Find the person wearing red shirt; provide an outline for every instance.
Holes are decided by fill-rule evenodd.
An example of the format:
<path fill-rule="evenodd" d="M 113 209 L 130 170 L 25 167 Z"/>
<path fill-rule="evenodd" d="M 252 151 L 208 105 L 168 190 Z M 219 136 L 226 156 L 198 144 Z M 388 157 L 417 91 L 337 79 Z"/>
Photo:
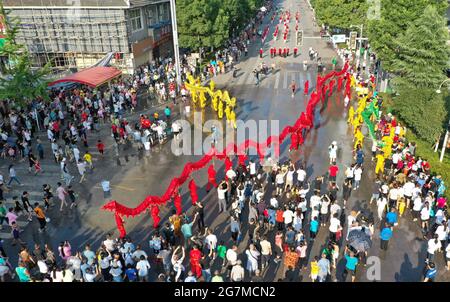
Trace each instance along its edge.
<path fill-rule="evenodd" d="M 59 121 L 54 121 L 52 125 L 53 131 L 55 133 L 55 137 L 58 141 L 59 140 L 59 136 L 60 128 Z"/>
<path fill-rule="evenodd" d="M 287 48 L 284 48 L 283 51 L 283 57 L 286 58 L 287 52 Z"/>
<path fill-rule="evenodd" d="M 298 50 L 297 46 L 296 48 L 295 46 L 293 52 L 294 50 L 294 58 L 298 57 L 297 56 Z"/>
<path fill-rule="evenodd" d="M 329 172 L 330 182 L 336 182 L 336 178 L 339 170 L 338 166 L 335 164 L 337 163 L 333 163 L 329 168 Z"/>
<path fill-rule="evenodd" d="M 284 211 L 282 209 L 278 209 L 276 212 L 276 217 L 277 227 L 278 231 L 282 231 L 284 226 L 284 216 L 283 218 Z"/>
<path fill-rule="evenodd" d="M 111 126 L 111 130 L 113 134 L 116 134 L 118 129 L 116 128 L 118 128 L 116 124 L 112 124 Z"/>
<path fill-rule="evenodd" d="M 202 276 L 202 272 L 200 263 L 200 259 L 202 258 L 201 252 L 195 244 L 189 255 L 190 259 L 191 271 L 195 274 L 197 278 L 200 278 Z"/>
<path fill-rule="evenodd" d="M 287 56 L 289 56 L 290 48 L 288 46 L 287 51 Z"/>
<path fill-rule="evenodd" d="M 120 127 L 119 130 L 120 135 L 121 139 L 124 139 L 125 137 L 125 132 L 123 127 Z"/>
<path fill-rule="evenodd" d="M 101 155 L 102 157 L 104 154 L 104 149 L 105 147 L 102 141 L 100 139 L 99 141 L 98 139 L 97 146 L 98 151 Z"/>
<path fill-rule="evenodd" d="M 82 112 L 81 116 L 82 122 L 85 122 L 87 120 L 88 116 L 86 113 L 87 112 Z"/>
<path fill-rule="evenodd" d="M 430 169 L 430 164 L 424 159 L 422 162 L 422 169 L 425 174 L 429 174 L 428 173 Z"/>
<path fill-rule="evenodd" d="M 263 50 L 261 47 L 259 51 L 260 55 L 260 58 L 262 58 L 263 54 Z"/>
<path fill-rule="evenodd" d="M 282 50 L 281 46 L 278 50 L 278 53 L 281 58 L 282 55 Z"/>

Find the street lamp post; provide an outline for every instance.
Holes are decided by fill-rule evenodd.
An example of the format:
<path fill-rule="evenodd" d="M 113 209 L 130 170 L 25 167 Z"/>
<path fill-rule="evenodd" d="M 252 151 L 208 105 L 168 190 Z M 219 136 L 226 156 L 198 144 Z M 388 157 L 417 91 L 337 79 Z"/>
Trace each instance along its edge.
<path fill-rule="evenodd" d="M 447 145 L 448 140 L 450 135 L 450 120 L 449 120 L 446 131 L 440 156 L 440 162 L 442 162 L 444 158 L 445 152 Z M 450 81 L 450 79 L 446 79 L 441 83 L 439 87 L 436 91 L 436 93 L 440 94 L 441 93 L 441 89 L 444 83 Z"/>
<path fill-rule="evenodd" d="M 171 14 L 172 31 L 173 35 L 174 53 L 175 57 L 176 79 L 178 88 L 178 92 L 181 88 L 181 75 L 179 47 L 178 37 L 177 24 L 176 11 L 176 7 L 175 0 L 170 0 Z"/>

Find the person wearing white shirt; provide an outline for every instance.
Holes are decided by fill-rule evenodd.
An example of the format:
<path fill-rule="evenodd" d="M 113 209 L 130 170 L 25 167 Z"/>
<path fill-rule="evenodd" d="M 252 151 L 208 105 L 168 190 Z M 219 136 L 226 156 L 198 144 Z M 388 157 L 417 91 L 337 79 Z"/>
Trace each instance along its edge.
<path fill-rule="evenodd" d="M 277 195 L 281 195 L 282 192 L 284 188 L 284 181 L 285 173 L 283 173 L 280 171 L 276 176 L 275 180 L 276 180 L 277 187 L 276 192 Z"/>
<path fill-rule="evenodd" d="M 436 234 L 438 238 L 437 238 L 441 243 L 441 248 L 444 247 L 447 241 L 448 237 L 448 231 L 447 224 L 445 221 L 440 225 L 438 226 L 435 232 L 435 236 Z"/>
<path fill-rule="evenodd" d="M 189 271 L 188 273 L 188 277 L 185 278 L 184 282 L 197 282 L 197 280 L 195 276 L 194 276 L 192 271 Z"/>
<path fill-rule="evenodd" d="M 73 151 L 72 149 L 74 155 L 75 161 L 75 163 L 78 163 L 80 159 L 80 151 L 77 147 L 73 147 Z"/>
<path fill-rule="evenodd" d="M 354 172 L 355 168 L 352 166 L 351 167 L 347 167 L 346 172 L 345 170 L 345 175 L 347 179 L 349 179 L 353 181 L 354 176 Z"/>
<path fill-rule="evenodd" d="M 309 192 L 310 188 L 310 186 L 308 182 L 307 184 L 307 188 L 304 187 L 304 186 L 299 190 L 299 194 L 300 198 L 306 198 L 306 194 Z"/>
<path fill-rule="evenodd" d="M 428 230 L 428 222 L 430 218 L 430 210 L 431 210 L 428 202 L 425 202 L 424 206 L 420 212 L 421 219 L 422 223 L 422 227 L 424 231 Z"/>
<path fill-rule="evenodd" d="M 380 221 L 383 219 L 385 210 L 386 210 L 387 204 L 387 199 L 384 197 L 380 197 L 377 201 L 377 211 L 378 217 Z"/>
<path fill-rule="evenodd" d="M 302 198 L 301 198 L 299 203 L 297 207 L 297 208 L 301 210 L 303 216 L 302 218 L 303 220 L 306 216 L 307 208 L 307 203 L 306 199 Z"/>
<path fill-rule="evenodd" d="M 319 206 L 321 202 L 321 198 L 319 194 L 319 192 L 315 192 L 315 194 L 314 195 L 310 197 L 310 208 L 313 209 L 317 207 L 319 207 Z"/>
<path fill-rule="evenodd" d="M 302 166 L 296 171 L 297 175 L 297 180 L 300 187 L 302 187 L 306 177 L 306 172 L 303 168 Z"/>
<path fill-rule="evenodd" d="M 276 200 L 276 195 L 274 194 L 270 200 L 270 205 L 271 207 L 276 209 L 276 207 L 277 209 L 279 204 L 277 198 Z"/>
<path fill-rule="evenodd" d="M 292 211 L 287 207 L 283 214 L 284 221 L 286 228 L 290 225 L 292 224 L 294 216 L 294 212 Z"/>
<path fill-rule="evenodd" d="M 394 187 L 390 189 L 389 194 L 389 207 L 395 207 L 396 204 L 398 199 L 398 190 L 395 184 Z"/>
<path fill-rule="evenodd" d="M 328 215 L 329 211 L 330 201 L 329 197 L 327 195 L 323 195 L 321 200 L 320 207 L 320 221 L 323 227 L 324 226 L 325 226 L 328 220 Z"/>
<path fill-rule="evenodd" d="M 447 264 L 446 269 L 449 270 L 450 270 L 450 243 L 448 244 L 447 245 L 445 250 L 446 252 L 446 260 Z"/>
<path fill-rule="evenodd" d="M 138 272 L 138 276 L 140 281 L 143 282 L 148 282 L 148 275 L 150 267 L 150 265 L 148 261 L 144 255 L 142 255 L 136 265 L 136 268 Z"/>
<path fill-rule="evenodd" d="M 433 261 L 435 253 L 441 248 L 441 241 L 438 240 L 438 236 L 436 233 L 433 238 L 428 241 L 427 248 L 427 260 L 429 261 Z"/>
<path fill-rule="evenodd" d="M 389 192 L 389 188 L 387 184 L 383 184 L 381 187 L 381 191 L 383 195 L 387 195 Z"/>
<path fill-rule="evenodd" d="M 296 232 L 300 232 L 302 228 L 302 220 L 303 216 L 301 211 L 302 210 L 298 209 L 294 212 L 293 226 Z"/>
<path fill-rule="evenodd" d="M 362 176 L 363 171 L 361 166 L 357 165 L 354 171 L 355 188 L 353 189 L 355 190 L 359 189 L 359 187 Z"/>
<path fill-rule="evenodd" d="M 215 256 L 215 252 L 217 244 L 217 236 L 213 234 L 211 229 L 208 229 L 208 236 L 206 236 L 205 241 L 210 251 L 209 256 L 210 257 L 212 256 L 214 260 Z"/>
<path fill-rule="evenodd" d="M 411 200 L 412 200 L 413 195 L 413 191 L 415 187 L 414 183 L 409 180 L 403 185 L 403 191 L 406 201 L 406 207 L 409 208 Z"/>
<path fill-rule="evenodd" d="M 226 209 L 226 198 L 225 194 L 228 190 L 228 186 L 224 180 L 221 184 L 219 184 L 217 191 L 218 195 L 219 211 L 220 212 L 225 211 Z"/>
<path fill-rule="evenodd" d="M 231 169 L 229 169 L 226 173 L 227 178 L 231 180 L 233 180 L 237 175 L 235 171 Z"/>
<path fill-rule="evenodd" d="M 420 195 L 417 195 L 413 200 L 413 212 L 412 210 L 413 221 L 417 221 L 419 217 L 420 213 L 421 210 L 423 205 L 422 198 Z"/>
<path fill-rule="evenodd" d="M 392 157 L 392 162 L 394 166 L 397 166 L 398 162 L 401 158 L 401 153 L 397 152 L 393 154 Z"/>
<path fill-rule="evenodd" d="M 115 241 L 112 239 L 110 234 L 108 234 L 106 240 L 103 241 L 103 243 L 107 250 L 110 252 L 114 251 L 115 247 Z"/>
<path fill-rule="evenodd" d="M 288 171 L 286 175 L 286 180 L 285 191 L 289 185 L 290 189 L 291 188 L 293 187 L 294 175 L 295 171 L 291 166 Z"/>
<path fill-rule="evenodd" d="M 249 167 L 249 172 L 252 178 L 254 178 L 256 175 L 256 163 L 252 160 L 251 162 L 250 160 Z"/>
<path fill-rule="evenodd" d="M 338 215 L 336 212 L 330 220 L 330 224 L 329 229 L 330 233 L 330 237 L 332 241 L 336 241 L 336 233 L 341 229 L 340 220 L 338 219 Z"/>
<path fill-rule="evenodd" d="M 338 214 L 338 217 L 340 217 L 341 213 L 341 206 L 338 205 L 336 201 L 335 201 L 331 203 L 330 210 L 330 216 L 332 217 L 335 215 L 333 214 Z"/>
<path fill-rule="evenodd" d="M 328 148 L 329 153 L 330 163 L 331 164 L 336 161 L 337 155 L 337 149 L 338 151 L 337 142 L 335 141 L 333 141 L 331 145 Z"/>
<path fill-rule="evenodd" d="M 237 261 L 237 246 L 233 246 L 232 248 L 227 250 L 226 254 L 226 258 L 228 262 L 229 268 L 230 269 L 232 268 L 229 266 L 233 266 L 236 265 Z"/>
<path fill-rule="evenodd" d="M 230 276 L 231 281 L 236 282 L 238 282 L 243 281 L 245 274 L 244 268 L 240 265 L 242 264 L 241 260 L 237 260 L 236 265 L 234 265 L 231 271 Z"/>

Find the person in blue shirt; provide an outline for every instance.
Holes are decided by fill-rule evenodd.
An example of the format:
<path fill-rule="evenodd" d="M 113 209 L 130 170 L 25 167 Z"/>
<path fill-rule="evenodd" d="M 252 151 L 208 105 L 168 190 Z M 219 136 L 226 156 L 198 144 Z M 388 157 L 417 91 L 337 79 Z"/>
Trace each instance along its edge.
<path fill-rule="evenodd" d="M 352 251 L 349 251 L 349 250 L 346 246 L 345 254 L 346 264 L 343 278 L 345 281 L 349 273 L 351 276 L 351 282 L 355 282 L 356 276 L 356 268 L 358 264 L 358 259 Z"/>
<path fill-rule="evenodd" d="M 136 282 L 137 278 L 137 270 L 130 264 L 128 264 L 125 273 L 125 278 L 130 282 Z"/>
<path fill-rule="evenodd" d="M 313 218 L 310 224 L 310 241 L 313 241 L 315 238 L 318 231 L 319 225 L 319 221 L 318 223 L 317 217 L 313 217 Z"/>
<path fill-rule="evenodd" d="M 392 237 L 393 234 L 392 229 L 392 225 L 388 224 L 386 224 L 384 228 L 381 230 L 380 234 L 380 238 L 381 242 L 380 247 L 382 250 L 387 250 L 389 241 Z"/>
<path fill-rule="evenodd" d="M 170 108 L 167 106 L 166 105 L 164 112 L 167 120 L 170 120 L 171 112 Z"/>
<path fill-rule="evenodd" d="M 362 150 L 360 145 L 358 145 L 358 148 L 356 152 L 356 164 L 362 166 L 362 165 L 364 161 L 364 154 L 363 150 Z"/>
<path fill-rule="evenodd" d="M 435 276 L 436 278 L 437 271 L 433 262 L 429 262 L 431 263 L 428 263 L 427 268 L 425 275 L 424 282 L 434 282 Z"/>
<path fill-rule="evenodd" d="M 391 225 L 393 225 L 397 224 L 398 220 L 398 216 L 396 212 L 395 213 L 395 208 L 391 208 L 390 212 L 386 215 L 386 222 Z"/>

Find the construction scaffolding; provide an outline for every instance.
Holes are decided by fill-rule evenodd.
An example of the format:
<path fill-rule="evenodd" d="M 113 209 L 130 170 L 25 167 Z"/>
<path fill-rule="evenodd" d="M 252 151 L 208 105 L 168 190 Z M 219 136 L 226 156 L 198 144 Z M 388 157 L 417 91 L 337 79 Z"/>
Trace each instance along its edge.
<path fill-rule="evenodd" d="M 69 7 L 31 6 L 27 5 L 22 7 L 17 3 L 11 12 L 11 16 L 20 19 L 21 29 L 18 35 L 18 42 L 27 46 L 33 57 L 33 65 L 38 66 L 44 66 L 47 62 L 51 62 L 51 67 L 56 70 L 79 69 L 91 66 L 110 52 L 119 53 L 112 61 L 113 65 L 121 69 L 127 69 L 127 61 L 130 57 L 131 50 L 128 38 L 126 12 L 125 8 L 117 7 L 102 7 L 101 1 L 97 0 L 98 7 Z"/>

